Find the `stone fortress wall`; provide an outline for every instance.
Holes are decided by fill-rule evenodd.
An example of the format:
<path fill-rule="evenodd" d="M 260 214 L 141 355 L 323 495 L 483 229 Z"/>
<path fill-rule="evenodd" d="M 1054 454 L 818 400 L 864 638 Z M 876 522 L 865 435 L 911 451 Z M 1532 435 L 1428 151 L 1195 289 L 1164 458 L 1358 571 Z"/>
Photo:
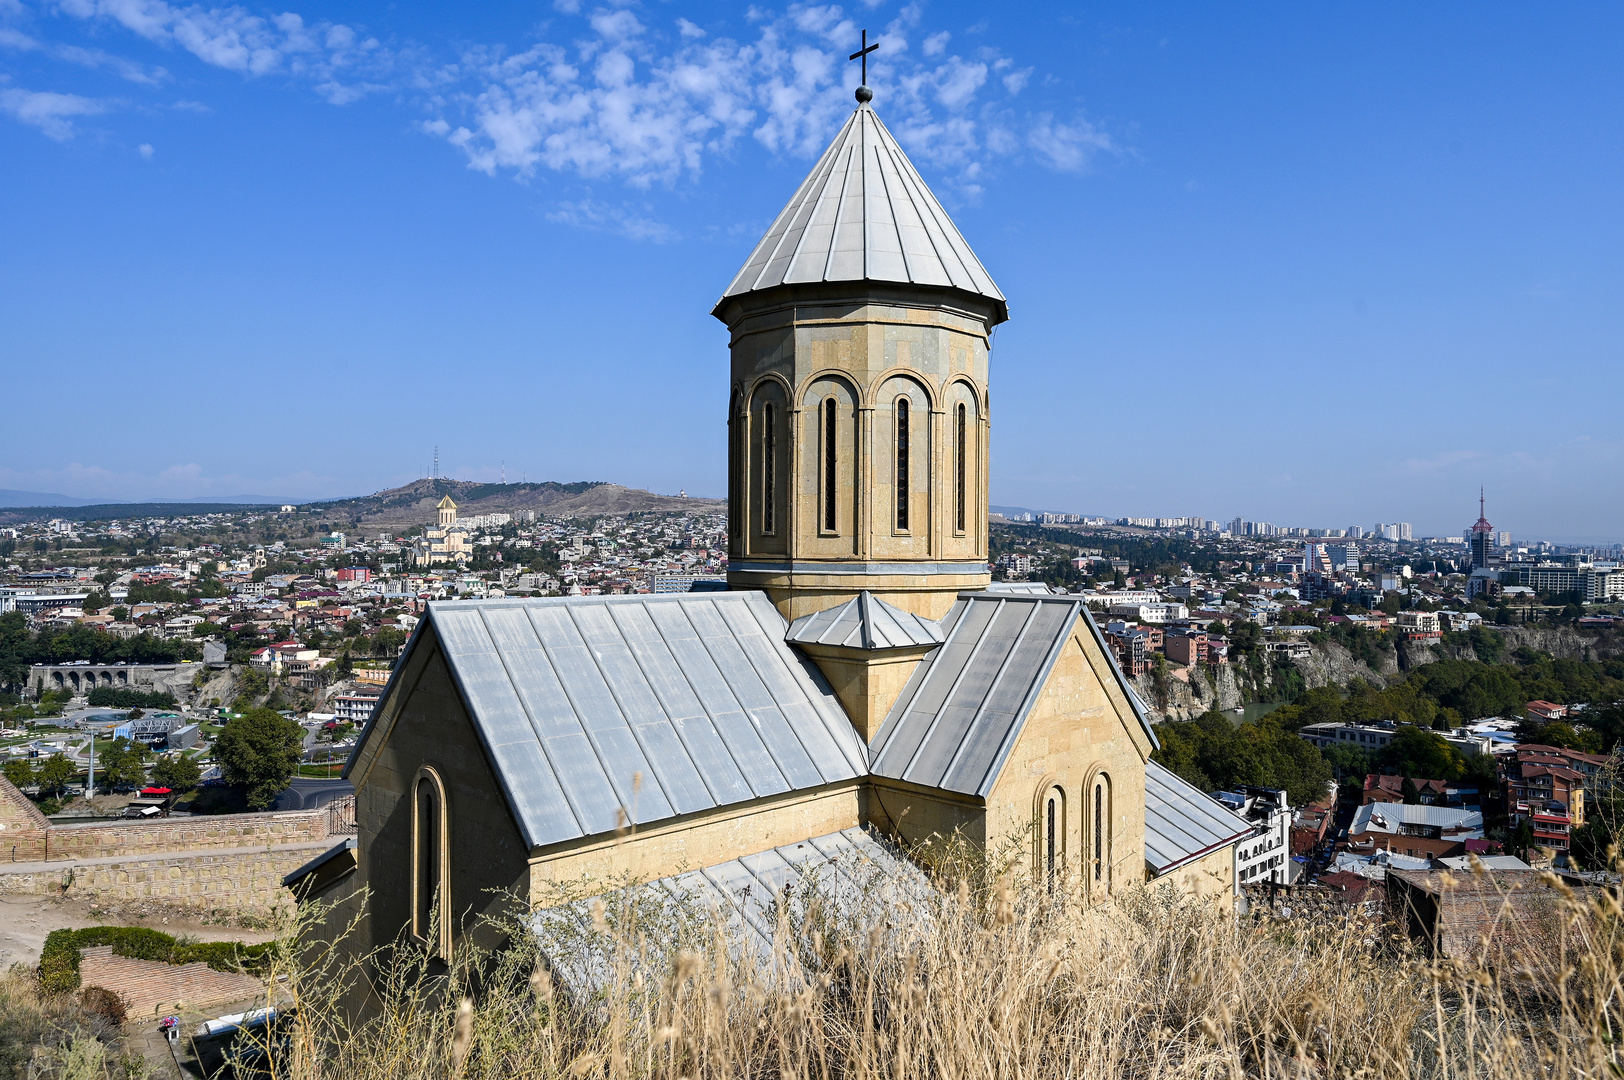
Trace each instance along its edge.
<path fill-rule="evenodd" d="M 354 815 L 337 806 L 314 810 L 163 819 L 155 822 L 117 821 L 62 825 L 47 821 L 23 794 L 0 777 L 0 893 L 64 896 L 103 902 L 162 901 L 180 906 L 213 909 L 262 910 L 288 901 L 280 879 L 333 844 L 335 834 L 349 832 Z"/>

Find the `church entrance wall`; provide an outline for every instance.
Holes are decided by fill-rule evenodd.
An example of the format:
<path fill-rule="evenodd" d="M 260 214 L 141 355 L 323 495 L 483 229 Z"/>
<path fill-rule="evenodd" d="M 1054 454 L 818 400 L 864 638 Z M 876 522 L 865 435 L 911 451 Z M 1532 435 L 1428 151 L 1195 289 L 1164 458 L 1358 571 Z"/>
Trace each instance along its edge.
<path fill-rule="evenodd" d="M 481 921 L 510 909 L 510 895 L 522 899 L 529 894 L 528 850 L 436 643 L 416 673 L 402 673 L 415 680 L 376 755 L 356 777 L 359 881 L 370 889 L 371 900 L 360 946 L 365 950 L 390 944 L 410 922 L 413 874 L 413 785 L 422 767 L 430 766 L 444 779 L 449 887 L 455 941 L 468 940 L 487 948 L 501 944 Z"/>

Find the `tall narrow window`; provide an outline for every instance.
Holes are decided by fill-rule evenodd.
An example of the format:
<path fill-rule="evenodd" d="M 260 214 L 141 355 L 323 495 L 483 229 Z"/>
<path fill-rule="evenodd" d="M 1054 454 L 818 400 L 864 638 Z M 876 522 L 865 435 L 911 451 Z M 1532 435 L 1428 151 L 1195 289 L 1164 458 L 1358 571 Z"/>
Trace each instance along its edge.
<path fill-rule="evenodd" d="M 1094 792 L 1094 818 L 1095 822 L 1093 863 L 1094 877 L 1098 882 L 1102 879 L 1103 857 L 1103 786 L 1097 783 Z"/>
<path fill-rule="evenodd" d="M 895 404 L 896 446 L 896 467 L 895 471 L 896 501 L 896 530 L 906 532 L 909 528 L 910 493 L 909 488 L 909 400 L 901 397 Z"/>
<path fill-rule="evenodd" d="M 761 532 L 769 534 L 774 531 L 775 509 L 775 459 L 776 455 L 775 412 L 773 404 L 769 402 L 762 407 L 762 450 L 763 456 L 762 485 Z"/>
<path fill-rule="evenodd" d="M 1093 796 L 1092 879 L 1104 892 L 1109 892 L 1111 881 L 1111 806 L 1108 777 L 1100 776 L 1094 781 Z"/>
<path fill-rule="evenodd" d="M 825 531 L 836 533 L 838 524 L 837 476 L 838 472 L 837 447 L 837 401 L 833 398 L 828 398 L 824 406 L 824 486 L 823 527 Z"/>
<path fill-rule="evenodd" d="M 445 817 L 442 793 L 436 778 L 430 772 L 419 775 L 414 792 L 415 800 L 412 930 L 414 934 L 437 954 L 443 954 L 447 945 L 444 929 L 448 922 L 449 897 L 443 894 L 446 887 L 443 875 L 445 856 Z"/>
<path fill-rule="evenodd" d="M 1045 877 L 1047 888 L 1052 891 L 1055 877 L 1057 850 L 1057 824 L 1058 798 L 1052 792 L 1046 802 L 1045 845 Z"/>
<path fill-rule="evenodd" d="M 955 528 L 958 533 L 966 532 L 967 516 L 967 406 L 961 402 L 956 408 L 956 477 Z"/>

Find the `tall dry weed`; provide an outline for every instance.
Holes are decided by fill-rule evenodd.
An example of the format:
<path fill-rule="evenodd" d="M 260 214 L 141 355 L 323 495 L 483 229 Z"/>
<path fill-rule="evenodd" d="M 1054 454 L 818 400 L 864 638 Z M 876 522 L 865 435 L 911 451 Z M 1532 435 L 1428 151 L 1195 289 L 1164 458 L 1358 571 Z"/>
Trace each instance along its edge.
<path fill-rule="evenodd" d="M 593 1077 L 951 1078 L 1125 1078 L 1330 1077 L 1526 1078 L 1621 1076 L 1619 1012 L 1624 993 L 1619 900 L 1611 893 L 1561 895 L 1568 941 L 1542 966 L 1492 968 L 1430 959 L 1387 936 L 1373 915 L 1238 919 L 1160 888 L 1135 887 L 1096 907 L 1003 877 L 977 887 L 963 879 L 940 890 L 904 923 L 844 924 L 817 896 L 779 899 L 770 955 L 740 947 L 738 934 L 703 913 L 609 897 L 592 904 L 590 926 L 564 956 L 517 923 L 501 953 L 463 957 L 445 974 L 406 948 L 370 957 L 376 1009 L 365 1019 L 347 1019 L 339 999 L 365 967 L 335 950 L 273 972 L 298 1009 L 281 1036 L 275 1071 L 289 1080 Z"/>

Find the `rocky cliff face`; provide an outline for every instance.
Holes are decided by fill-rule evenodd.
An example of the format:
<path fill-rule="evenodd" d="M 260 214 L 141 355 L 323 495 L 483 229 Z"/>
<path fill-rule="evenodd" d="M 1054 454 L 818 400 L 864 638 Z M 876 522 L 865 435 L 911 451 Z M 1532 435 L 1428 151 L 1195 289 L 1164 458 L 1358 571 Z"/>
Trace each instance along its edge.
<path fill-rule="evenodd" d="M 1190 719 L 1216 707 L 1225 710 L 1237 709 L 1251 701 L 1278 699 L 1270 682 L 1254 687 L 1246 673 L 1229 664 L 1218 668 L 1216 676 L 1204 670 L 1191 670 L 1169 665 L 1164 678 L 1159 681 L 1152 672 L 1133 679 L 1134 688 L 1155 722 Z M 1354 657 L 1348 649 L 1335 643 L 1313 644 L 1311 654 L 1295 664 L 1308 688 L 1330 685 L 1345 686 L 1356 678 L 1381 688 L 1401 680 L 1405 674 L 1396 655 L 1387 652 L 1379 670 L 1374 670 Z M 1417 662 L 1431 662 L 1435 655 L 1423 660 L 1417 656 Z"/>

